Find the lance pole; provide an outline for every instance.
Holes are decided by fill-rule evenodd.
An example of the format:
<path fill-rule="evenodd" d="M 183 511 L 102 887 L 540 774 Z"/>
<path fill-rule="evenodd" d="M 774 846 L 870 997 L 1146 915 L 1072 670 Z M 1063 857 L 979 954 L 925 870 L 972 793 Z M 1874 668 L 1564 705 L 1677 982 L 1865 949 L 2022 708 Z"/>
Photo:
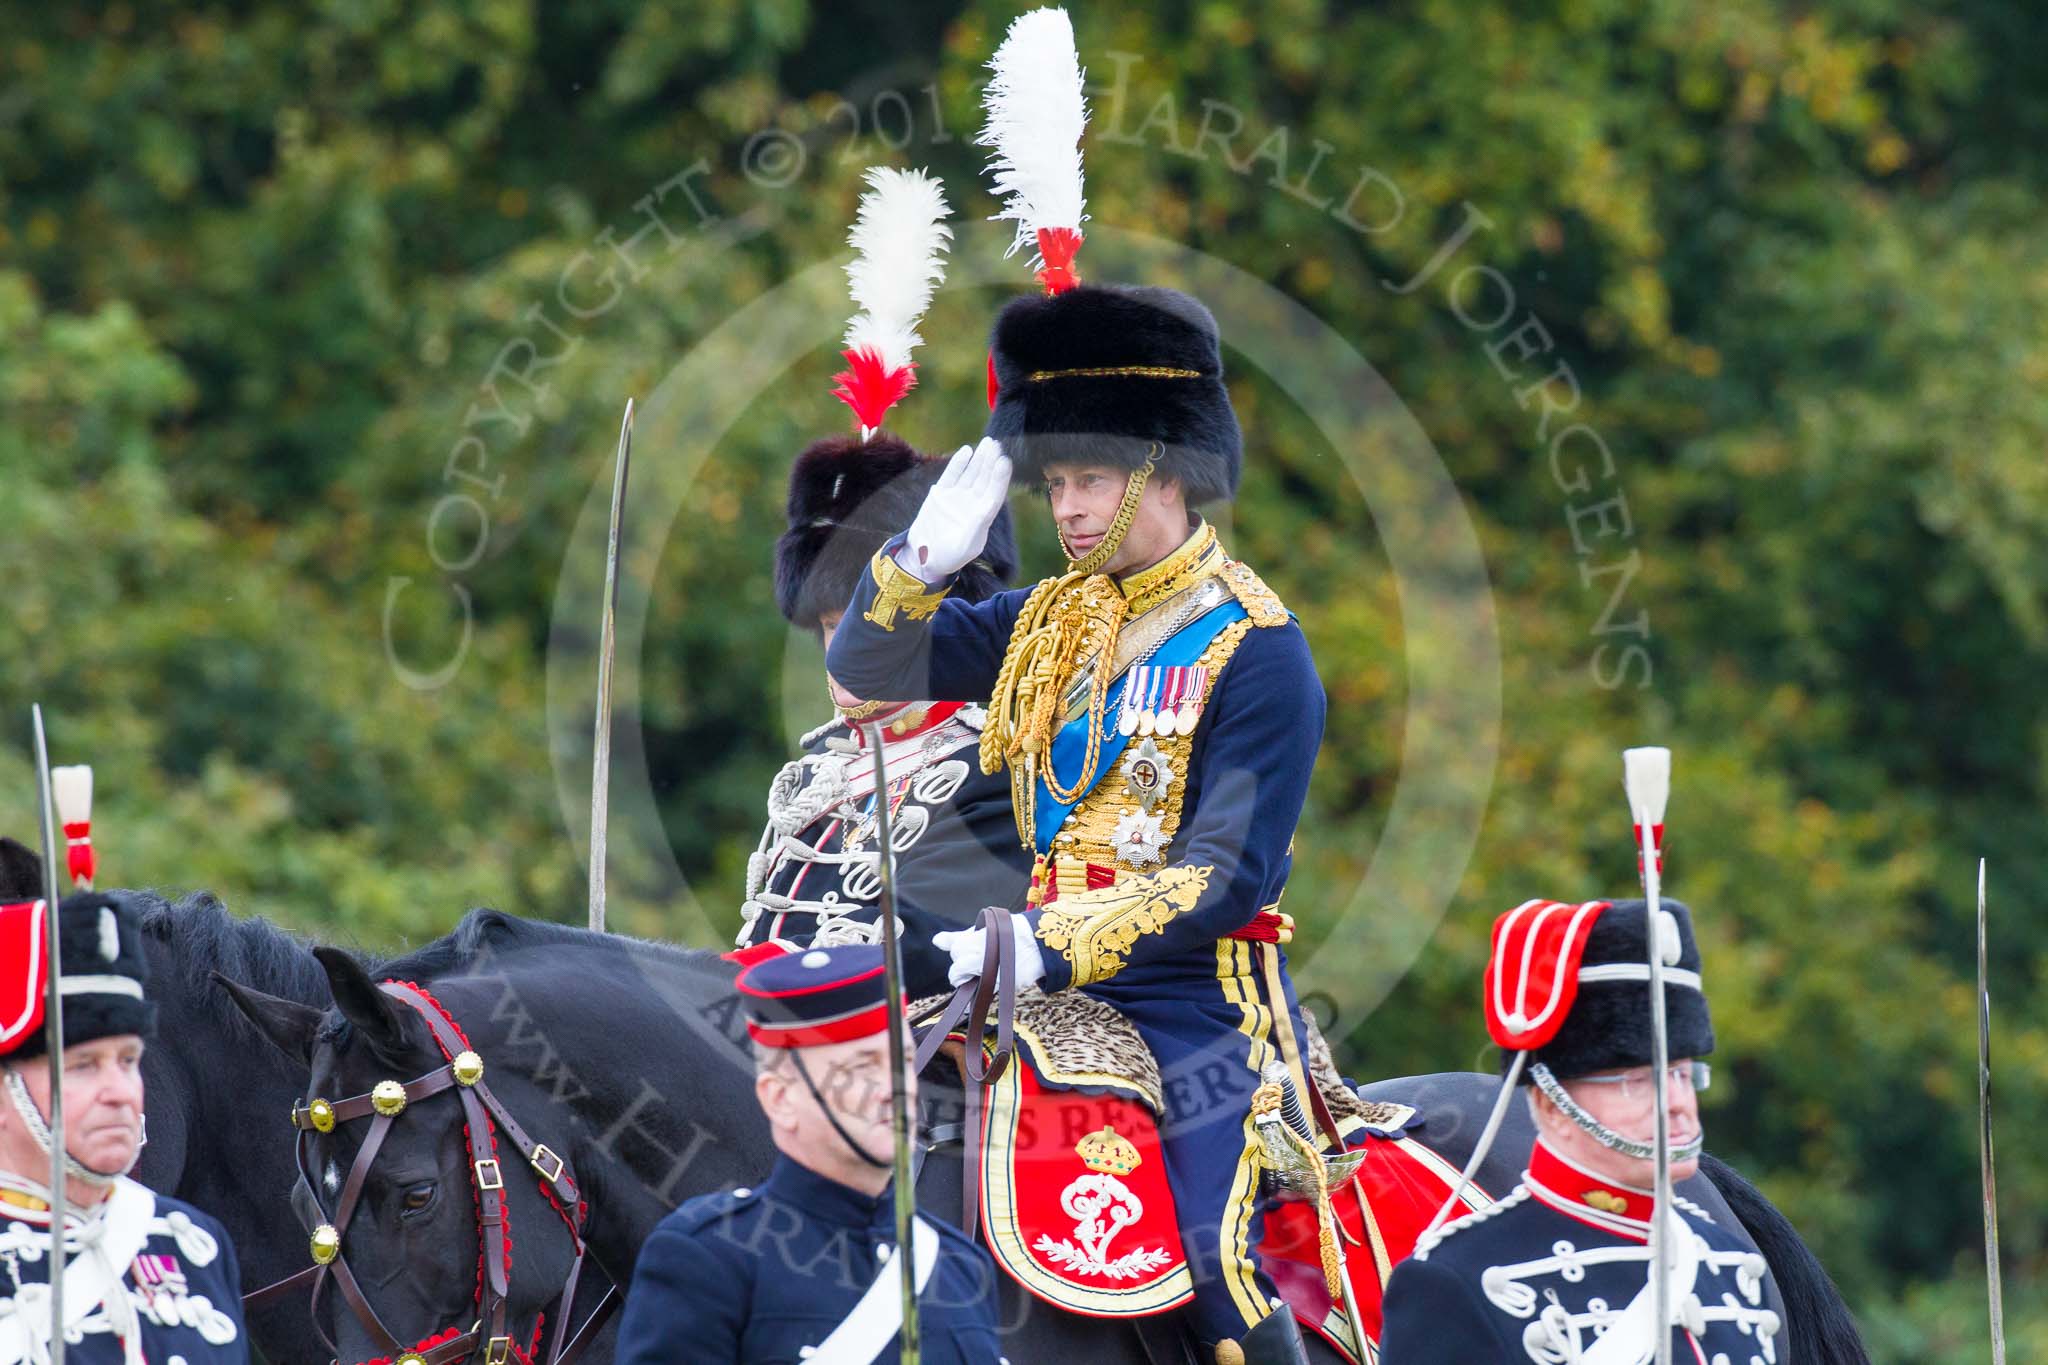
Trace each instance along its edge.
<path fill-rule="evenodd" d="M 1980 858 L 1977 883 L 1978 1062 L 1980 1113 L 1980 1156 L 1989 1312 L 1993 1365 L 2006 1365 L 2002 1304 L 2002 1275 L 2000 1262 L 1991 1107 L 1990 1011 L 1987 958 L 1986 912 L 1986 861 Z"/>
<path fill-rule="evenodd" d="M 595 708 L 589 856 L 588 927 L 594 932 L 604 932 L 606 925 L 606 869 L 607 859 L 609 766 L 612 719 L 612 677 L 615 648 L 615 616 L 625 488 L 627 484 L 634 414 L 633 400 L 627 400 L 618 441 L 610 516 L 599 646 L 598 682 Z"/>
<path fill-rule="evenodd" d="M 45 1002 L 46 1057 L 49 1073 L 50 1184 L 49 1188 L 51 1245 L 49 1263 L 51 1324 L 48 1365 L 65 1365 L 64 1310 L 66 1191 L 66 1135 L 62 1100 L 63 1046 L 58 865 L 53 786 L 41 705 L 34 704 L 32 714 L 39 789 L 45 908 L 46 997 Z"/>
<path fill-rule="evenodd" d="M 911 1126 L 909 1108 L 903 980 L 895 896 L 891 814 L 891 794 L 887 775 L 882 726 L 877 722 L 866 727 L 875 762 L 875 793 L 880 880 L 879 915 L 889 1026 L 888 1055 L 892 1093 L 891 1110 L 894 1166 L 893 1183 L 897 1249 L 896 1258 L 900 1269 L 903 1319 L 900 1349 L 901 1365 L 919 1365 L 920 1341 L 913 1250 L 915 1190 L 911 1172 Z"/>
<path fill-rule="evenodd" d="M 1633 816 L 1646 904 L 1646 934 L 1652 1033 L 1653 1090 L 1656 1107 L 1654 1129 L 1654 1217 L 1649 1240 L 1656 1365 L 1672 1365 L 1669 1255 L 1672 1200 L 1669 1116 L 1669 1036 L 1666 1012 L 1661 896 L 1661 846 L 1670 775 L 1670 750 L 1662 747 L 1642 747 L 1624 751 L 1625 788 Z"/>

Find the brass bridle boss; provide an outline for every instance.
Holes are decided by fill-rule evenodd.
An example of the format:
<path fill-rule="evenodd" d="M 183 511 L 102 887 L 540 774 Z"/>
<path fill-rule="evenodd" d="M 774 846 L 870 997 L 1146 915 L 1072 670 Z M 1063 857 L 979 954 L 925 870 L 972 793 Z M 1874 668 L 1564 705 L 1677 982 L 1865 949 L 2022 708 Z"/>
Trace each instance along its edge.
<path fill-rule="evenodd" d="M 576 1253 L 562 1288 L 546 1307 L 557 1315 L 544 1365 L 570 1365 L 616 1306 L 620 1297 L 614 1285 L 573 1340 L 567 1337 L 577 1285 L 588 1250 L 584 1234 L 587 1212 L 565 1157 L 532 1139 L 484 1081 L 484 1063 L 439 1002 L 409 982 L 385 981 L 379 989 L 413 1008 L 428 1026 L 447 1063 L 408 1082 L 383 1079 L 365 1093 L 338 1100 L 315 1097 L 291 1110 L 302 1187 L 321 1211 L 312 1147 L 316 1135 L 331 1134 L 339 1125 L 367 1118 L 371 1125 L 343 1183 L 333 1217 L 317 1226 L 309 1238 L 313 1265 L 244 1297 L 245 1307 L 254 1307 L 309 1282 L 314 1329 L 338 1360 L 339 1352 L 319 1319 L 320 1296 L 330 1279 L 364 1328 L 397 1365 L 455 1365 L 482 1349 L 486 1365 L 509 1365 L 516 1351 L 506 1326 L 509 1309 L 508 1220 L 503 1171 L 497 1156 L 496 1134 L 501 1129 L 528 1164 L 571 1235 Z M 463 1107 L 482 1261 L 475 1322 L 466 1332 L 432 1335 L 411 1348 L 398 1341 L 370 1304 L 342 1252 L 342 1243 L 377 1155 L 395 1122 L 411 1104 L 452 1089 Z"/>

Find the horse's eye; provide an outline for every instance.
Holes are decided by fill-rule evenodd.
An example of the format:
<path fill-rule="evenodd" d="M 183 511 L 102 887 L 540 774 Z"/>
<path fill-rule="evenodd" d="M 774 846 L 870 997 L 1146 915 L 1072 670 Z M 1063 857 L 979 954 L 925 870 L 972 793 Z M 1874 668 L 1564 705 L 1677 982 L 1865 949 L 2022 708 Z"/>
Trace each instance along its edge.
<path fill-rule="evenodd" d="M 402 1209 L 407 1214 L 423 1212 L 433 1204 L 437 1188 L 434 1182 L 424 1182 L 409 1187 L 402 1193 Z"/>

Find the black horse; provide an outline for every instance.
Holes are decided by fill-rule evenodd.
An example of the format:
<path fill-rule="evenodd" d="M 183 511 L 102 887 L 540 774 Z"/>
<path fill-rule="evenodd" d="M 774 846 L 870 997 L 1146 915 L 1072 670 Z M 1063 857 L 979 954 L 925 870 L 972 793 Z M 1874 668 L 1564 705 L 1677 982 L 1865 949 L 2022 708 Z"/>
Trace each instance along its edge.
<path fill-rule="evenodd" d="M 494 1088 L 531 1134 L 571 1155 L 593 1213 L 588 1235 L 599 1258 L 623 1277 L 655 1222 L 684 1197 L 759 1179 L 773 1152 L 754 1102 L 731 965 L 711 955 L 483 912 L 473 912 L 451 937 L 384 967 L 380 976 L 421 983 L 465 1030 Z M 377 1313 L 400 1340 L 421 1340 L 471 1313 L 479 1246 L 460 1111 L 452 1099 L 436 1095 L 398 1121 L 369 1172 L 361 1211 L 346 1232 L 345 1255 L 381 1278 L 363 1286 Z M 365 1092 L 381 1080 L 409 1081 L 446 1061 L 417 1013 L 377 989 L 371 973 L 348 954 L 316 949 L 339 1012 L 328 1016 L 242 988 L 237 1001 L 268 1037 L 310 1069 L 310 1094 L 332 1099 Z M 1859 1365 L 1866 1360 L 1845 1306 L 1797 1235 L 1740 1176 L 1711 1160 L 1683 1190 L 1717 1217 L 1750 1230 L 1791 1305 L 1788 1359 L 1825 1365 Z M 1158 1319 L 1141 1329 L 1053 1312 L 1005 1280 L 1005 1341 L 1015 1359 L 1143 1363 L 1178 1358 Z M 516 1341 L 525 1342 L 567 1268 L 568 1240 L 534 1180 L 507 1176 L 518 1249 L 510 1295 Z M 1456 1165 L 1467 1159 L 1495 1090 L 1494 1078 L 1463 1074 L 1413 1077 L 1365 1087 L 1366 1096 L 1416 1105 L 1425 1118 L 1412 1136 Z M 1524 1108 L 1516 1104 L 1478 1183 L 1497 1192 L 1515 1183 L 1534 1136 Z M 919 1180 L 920 1207 L 958 1222 L 961 1210 L 960 1163 L 934 1157 Z M 315 1143 L 324 1176 L 338 1184 L 353 1162 L 362 1135 L 343 1126 Z M 921 1100 L 927 1119 L 958 1116 L 958 1080 L 928 1075 Z M 338 1340 L 347 1361 L 380 1354 L 362 1328 L 344 1318 Z M 1335 1359 L 1313 1344 L 1312 1358 Z"/>
<path fill-rule="evenodd" d="M 218 1218 L 235 1246 L 245 1294 L 281 1280 L 310 1264 L 309 1234 L 320 1219 L 298 1184 L 289 1114 L 306 1094 L 306 1061 L 280 1054 L 251 1023 L 223 983 L 244 987 L 316 1019 L 334 1002 L 329 977 L 311 943 L 260 918 L 237 918 L 208 892 L 173 901 L 153 891 L 114 889 L 107 892 L 136 911 L 150 965 L 149 996 L 157 1008 L 157 1037 L 143 1057 L 147 1141 L 132 1175 L 151 1188 L 190 1202 Z M 324 1365 L 331 1357 L 312 1328 L 307 1294 L 298 1291 L 246 1312 L 247 1329 L 255 1347 L 271 1365 Z M 43 895 L 42 859 L 18 841 L 0 836 L 0 902 Z M 425 975 L 453 970 L 475 947 L 476 937 L 451 935 L 422 950 L 405 970 Z M 607 1331 L 582 1358 L 593 1365 L 608 1361 L 613 1337 Z M 588 1279 L 593 1303 L 614 1274 L 598 1254 L 600 1273 Z M 380 971 L 375 958 L 361 957 L 363 971 Z M 630 1252 L 617 1282 L 631 1272 Z M 332 1332 L 332 1307 L 322 1315 Z M 547 926 L 527 927 L 538 938 Z"/>
<path fill-rule="evenodd" d="M 205 1209 L 221 1221 L 236 1249 L 245 1291 L 284 1277 L 308 1263 L 307 1231 L 292 1211 L 294 1175 L 285 1117 L 304 1089 L 304 1068 L 277 1054 L 207 975 L 216 971 L 283 999 L 324 1007 L 332 1002 L 328 979 L 306 944 L 263 920 L 233 918 L 212 894 L 197 893 L 175 903 L 151 891 L 113 890 L 138 915 L 150 967 L 149 996 L 158 1008 L 157 1038 L 143 1059 L 147 1142 L 133 1174 L 141 1183 Z M 308 1327 L 305 1303 L 274 1304 L 248 1313 L 250 1337 L 266 1359 L 280 1365 L 324 1360 Z M 42 896 L 42 859 L 17 841 L 0 837 L 0 900 Z"/>

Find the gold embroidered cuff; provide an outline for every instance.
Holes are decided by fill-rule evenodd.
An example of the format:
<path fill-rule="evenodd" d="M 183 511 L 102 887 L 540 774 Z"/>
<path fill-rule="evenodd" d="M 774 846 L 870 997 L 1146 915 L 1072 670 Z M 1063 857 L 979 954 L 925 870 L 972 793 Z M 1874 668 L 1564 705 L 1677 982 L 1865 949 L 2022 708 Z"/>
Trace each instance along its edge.
<path fill-rule="evenodd" d="M 1166 868 L 1156 874 L 1129 876 L 1110 886 L 1060 897 L 1040 915 L 1036 934 L 1045 947 L 1056 950 L 1070 966 L 1072 986 L 1079 987 L 1109 978 L 1127 966 L 1127 954 L 1142 936 L 1159 932 L 1170 922 L 1195 907 L 1207 887 L 1212 868 L 1184 865 Z"/>
<path fill-rule="evenodd" d="M 904 568 L 885 552 L 877 552 L 870 564 L 877 589 L 875 600 L 864 614 L 864 619 L 887 631 L 893 631 L 896 615 L 899 610 L 911 621 L 927 620 L 934 614 L 947 592 L 945 587 L 928 591 L 928 585 Z"/>

